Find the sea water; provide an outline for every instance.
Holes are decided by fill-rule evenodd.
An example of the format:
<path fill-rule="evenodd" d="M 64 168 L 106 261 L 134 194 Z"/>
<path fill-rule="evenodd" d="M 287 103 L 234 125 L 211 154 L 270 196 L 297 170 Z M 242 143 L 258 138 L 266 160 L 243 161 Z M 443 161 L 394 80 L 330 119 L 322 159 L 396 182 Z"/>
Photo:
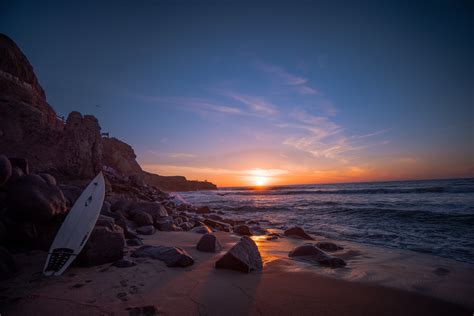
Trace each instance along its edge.
<path fill-rule="evenodd" d="M 263 227 L 285 228 L 297 225 L 303 227 L 307 232 L 337 240 L 344 240 L 390 248 L 405 249 L 470 263 L 474 263 L 474 179 L 452 179 L 447 180 L 405 181 L 360 183 L 303 185 L 279 186 L 262 188 L 246 187 L 221 188 L 217 190 L 179 193 L 185 200 L 197 206 L 206 205 L 233 218 L 259 220 Z"/>

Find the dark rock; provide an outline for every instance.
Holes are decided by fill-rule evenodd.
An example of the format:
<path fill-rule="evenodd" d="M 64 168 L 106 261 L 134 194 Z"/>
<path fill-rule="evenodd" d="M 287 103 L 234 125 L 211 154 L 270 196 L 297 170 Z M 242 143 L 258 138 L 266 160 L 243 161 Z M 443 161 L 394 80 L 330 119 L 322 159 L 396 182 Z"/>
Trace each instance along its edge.
<path fill-rule="evenodd" d="M 342 259 L 330 256 L 314 245 L 312 244 L 305 244 L 298 247 L 293 250 L 289 253 L 289 257 L 297 257 L 301 259 L 306 261 L 319 263 L 320 265 L 327 266 L 332 268 L 336 268 L 345 266 L 346 264 Z"/>
<path fill-rule="evenodd" d="M 344 248 L 340 246 L 339 246 L 334 243 L 330 242 L 319 242 L 315 245 L 320 249 L 321 249 L 325 251 L 336 251 L 341 250 Z"/>
<path fill-rule="evenodd" d="M 279 239 L 278 238 L 277 236 L 270 236 L 266 237 L 266 240 L 270 241 L 275 240 Z"/>
<path fill-rule="evenodd" d="M 218 240 L 216 236 L 212 234 L 206 234 L 201 237 L 201 238 L 196 246 L 197 250 L 204 252 L 214 252 L 219 251 L 222 247 Z"/>
<path fill-rule="evenodd" d="M 6 156 L 2 155 L 0 155 L 0 186 L 7 182 L 10 177 L 12 173 L 12 167 L 10 162 Z"/>
<path fill-rule="evenodd" d="M 108 201 L 104 201 L 100 213 L 108 216 L 107 214 L 111 212 L 111 203 Z"/>
<path fill-rule="evenodd" d="M 42 173 L 38 175 L 43 178 L 49 185 L 53 186 L 57 186 L 57 182 L 55 178 L 51 175 L 46 173 Z"/>
<path fill-rule="evenodd" d="M 168 231 L 166 232 L 172 231 L 176 231 L 177 229 L 173 222 L 167 221 L 160 221 L 156 223 L 156 227 L 161 231 Z"/>
<path fill-rule="evenodd" d="M 68 202 L 69 206 L 73 207 L 72 206 L 79 197 L 83 191 L 83 188 L 75 185 L 60 184 L 59 187 L 63 193 Z"/>
<path fill-rule="evenodd" d="M 247 273 L 256 270 L 261 270 L 263 266 L 262 260 L 257 246 L 253 240 L 247 236 L 243 236 L 239 242 L 235 245 L 222 257 L 217 261 L 215 265 L 217 269 L 228 269 L 240 271 Z"/>
<path fill-rule="evenodd" d="M 235 233 L 242 236 L 252 236 L 253 234 L 250 229 L 247 225 L 239 225 L 241 226 L 237 226 L 234 230 L 234 234 Z"/>
<path fill-rule="evenodd" d="M 150 225 L 146 226 L 142 226 L 137 228 L 136 230 L 138 234 L 145 235 L 153 235 L 155 232 L 155 227 L 153 225 Z"/>
<path fill-rule="evenodd" d="M 99 215 L 99 218 L 97 219 L 96 226 L 103 226 L 107 227 L 112 230 L 116 229 L 115 228 L 115 222 L 114 218 L 107 216 L 103 215 Z"/>
<path fill-rule="evenodd" d="M 204 224 L 210 227 L 223 231 L 227 232 L 231 232 L 232 230 L 231 226 L 229 224 L 221 222 L 214 220 L 209 219 L 205 219 L 204 222 Z"/>
<path fill-rule="evenodd" d="M 19 270 L 19 268 L 14 258 L 9 252 L 6 248 L 0 247 L 0 280 L 5 280 L 14 276 Z"/>
<path fill-rule="evenodd" d="M 302 228 L 298 227 L 295 227 L 285 230 L 284 234 L 287 236 L 300 238 L 308 240 L 314 240 L 314 238 L 307 234 Z"/>
<path fill-rule="evenodd" d="M 166 263 L 167 267 L 185 267 L 193 264 L 194 262 L 193 258 L 185 251 L 182 249 L 177 247 L 155 246 L 150 246 L 146 245 L 139 248 L 132 253 L 132 257 L 143 258 L 143 257 L 160 260 Z"/>
<path fill-rule="evenodd" d="M 142 240 L 137 238 L 132 238 L 134 239 L 128 239 L 126 242 L 128 246 L 140 246 L 144 244 Z"/>
<path fill-rule="evenodd" d="M 136 262 L 123 258 L 119 260 L 114 262 L 112 265 L 118 268 L 125 268 L 132 267 L 137 265 Z"/>
<path fill-rule="evenodd" d="M 203 207 L 198 207 L 200 208 L 196 209 L 196 213 L 199 214 L 205 214 L 212 213 L 212 212 L 209 207 L 205 206 Z"/>
<path fill-rule="evenodd" d="M 113 137 L 109 138 L 106 137 L 102 138 L 103 146 L 103 154 L 104 164 L 112 168 L 120 175 L 128 177 L 133 176 L 136 183 L 137 182 L 143 182 L 143 177 L 142 170 L 140 166 L 136 160 L 136 156 L 132 147 L 116 138 Z"/>
<path fill-rule="evenodd" d="M 209 227 L 205 226 L 197 226 L 199 227 L 195 227 L 190 230 L 192 232 L 202 234 L 212 233 L 212 231 Z"/>
<path fill-rule="evenodd" d="M 89 239 L 78 257 L 78 262 L 83 265 L 88 266 L 93 266 L 113 262 L 122 259 L 125 242 L 123 231 L 118 225 L 115 225 L 113 230 L 106 226 L 95 226 Z"/>
<path fill-rule="evenodd" d="M 152 218 L 154 222 L 156 222 L 162 218 L 168 216 L 168 212 L 167 211 L 161 203 L 149 202 L 133 202 L 133 203 L 129 205 L 126 209 L 126 213 L 132 218 L 138 213 L 145 212 L 149 214 Z"/>
<path fill-rule="evenodd" d="M 29 164 L 27 159 L 25 158 L 9 158 L 10 162 L 12 167 L 17 167 L 22 170 L 22 171 L 24 175 L 28 175 L 29 173 Z"/>
<path fill-rule="evenodd" d="M 193 225 L 192 224 L 188 222 L 185 222 L 180 225 L 178 226 L 184 231 L 188 231 L 192 229 L 193 227 Z"/>
<path fill-rule="evenodd" d="M 133 217 L 133 221 L 139 226 L 144 226 L 153 225 L 153 217 L 149 214 L 145 212 L 136 212 Z"/>
<path fill-rule="evenodd" d="M 57 167 L 61 173 L 71 178 L 82 179 L 91 179 L 95 177 L 100 170 L 101 172 L 103 166 L 102 159 L 103 147 L 102 145 L 101 128 L 97 119 L 91 115 L 83 115 L 74 111 L 68 115 L 62 134 L 62 140 L 59 146 Z"/>
<path fill-rule="evenodd" d="M 66 210 L 67 202 L 62 192 L 58 187 L 47 182 L 41 177 L 37 175 L 28 175 L 16 178 L 9 182 L 7 188 L 7 197 L 8 215 L 12 218 L 19 220 L 31 220 L 35 222 L 48 222 L 55 216 L 63 214 Z"/>

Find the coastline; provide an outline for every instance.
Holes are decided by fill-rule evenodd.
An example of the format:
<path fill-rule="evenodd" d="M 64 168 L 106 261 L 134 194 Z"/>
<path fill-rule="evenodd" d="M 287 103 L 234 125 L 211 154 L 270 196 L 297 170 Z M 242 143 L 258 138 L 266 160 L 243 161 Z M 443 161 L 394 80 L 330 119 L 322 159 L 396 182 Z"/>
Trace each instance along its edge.
<path fill-rule="evenodd" d="M 115 315 L 130 314 L 131 308 L 155 305 L 158 311 L 166 315 L 238 315 L 245 314 L 292 315 L 339 315 L 343 314 L 360 315 L 456 315 L 471 314 L 468 310 L 474 309 L 474 301 L 466 295 L 472 292 L 473 284 L 468 278 L 472 278 L 472 267 L 448 260 L 434 262 L 423 271 L 409 268 L 416 262 L 418 268 L 426 264 L 430 258 L 406 253 L 380 249 L 370 249 L 365 246 L 338 242 L 346 248 L 337 255 L 347 261 L 347 267 L 340 269 L 323 268 L 289 259 L 287 255 L 293 246 L 306 243 L 301 239 L 281 238 L 271 242 L 257 236 L 253 237 L 259 248 L 264 264 L 263 271 L 246 274 L 214 268 L 214 262 L 241 237 L 227 232 L 215 232 L 223 247 L 220 253 L 205 253 L 197 251 L 195 245 L 202 235 L 190 232 L 158 232 L 153 235 L 144 237 L 145 244 L 181 247 L 195 259 L 194 265 L 184 268 L 168 268 L 163 262 L 144 258 L 134 259 L 138 264 L 133 267 L 119 269 L 108 264 L 87 268 L 72 266 L 62 277 L 50 278 L 41 275 L 41 268 L 46 256 L 46 252 L 36 251 L 20 254 L 15 257 L 23 266 L 22 273 L 10 280 L 4 282 L 1 295 L 4 299 L 2 314 L 9 315 L 25 314 L 33 310 L 40 315 L 68 314 L 73 315 Z M 427 272 L 438 266 L 447 268 L 451 272 L 442 276 Z M 450 290 L 460 285 L 460 279 L 466 288 L 456 288 L 456 292 L 464 297 L 449 297 Z M 136 247 L 126 247 L 125 251 L 127 256 Z M 406 284 L 399 276 L 412 280 L 412 284 Z M 408 270 L 419 275 L 414 281 Z M 391 271 L 392 278 L 387 278 L 383 272 Z"/>

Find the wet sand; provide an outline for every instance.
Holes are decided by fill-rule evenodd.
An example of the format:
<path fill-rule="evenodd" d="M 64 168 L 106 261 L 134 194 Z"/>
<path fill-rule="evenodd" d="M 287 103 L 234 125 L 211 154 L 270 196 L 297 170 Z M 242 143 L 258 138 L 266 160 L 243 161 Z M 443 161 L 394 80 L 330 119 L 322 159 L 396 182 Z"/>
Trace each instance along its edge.
<path fill-rule="evenodd" d="M 461 305 L 434 298 L 431 292 L 420 294 L 415 288 L 411 291 L 394 288 L 390 282 L 384 284 L 380 272 L 371 280 L 356 277 L 364 274 L 358 266 L 366 249 L 345 244 L 346 249 L 338 254 L 348 262 L 347 268 L 334 270 L 322 268 L 290 260 L 286 256 L 291 247 L 305 242 L 297 239 L 281 239 L 277 241 L 267 241 L 260 238 L 255 238 L 264 259 L 264 268 L 262 272 L 246 274 L 238 272 L 214 269 L 214 263 L 223 253 L 212 254 L 196 251 L 195 246 L 201 235 L 193 233 L 179 232 L 166 233 L 160 232 L 145 238 L 145 244 L 176 246 L 182 247 L 194 257 L 195 264 L 187 268 L 168 268 L 160 261 L 149 259 L 134 259 L 139 265 L 128 268 L 115 268 L 108 264 L 91 268 L 71 267 L 62 277 L 45 277 L 40 273 L 47 253 L 37 251 L 16 256 L 24 268 L 19 276 L 2 284 L 0 294 L 2 298 L 1 315 L 128 315 L 130 308 L 154 305 L 163 315 L 472 315 L 473 305 L 465 292 L 473 286 L 457 288 L 462 298 Z M 216 234 L 224 247 L 223 252 L 230 248 L 240 237 L 218 231 Z M 391 269 L 389 260 L 384 263 Z M 451 271 L 445 277 L 456 274 Z M 128 253 L 135 248 L 127 247 Z M 374 271 L 381 267 L 372 266 Z M 400 271 L 394 271 L 395 278 Z M 366 266 L 368 272 L 372 267 Z M 463 274 L 470 271 L 459 271 Z"/>

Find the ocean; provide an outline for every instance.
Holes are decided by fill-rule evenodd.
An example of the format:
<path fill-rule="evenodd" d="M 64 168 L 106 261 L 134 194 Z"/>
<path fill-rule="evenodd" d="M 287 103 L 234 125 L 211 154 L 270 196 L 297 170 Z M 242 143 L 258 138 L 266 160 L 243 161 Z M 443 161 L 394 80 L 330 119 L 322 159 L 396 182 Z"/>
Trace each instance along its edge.
<path fill-rule="evenodd" d="M 463 262 L 474 263 L 474 179 L 452 179 L 446 180 L 404 181 L 361 183 L 277 186 L 264 188 L 245 187 L 221 188 L 217 190 L 178 193 L 186 201 L 197 206 L 206 205 L 214 210 L 223 212 L 230 217 L 257 220 L 261 223 L 262 227 L 283 229 L 296 225 L 303 227 L 309 233 L 337 240 L 343 240 L 392 248 L 404 249 L 452 259 Z"/>

